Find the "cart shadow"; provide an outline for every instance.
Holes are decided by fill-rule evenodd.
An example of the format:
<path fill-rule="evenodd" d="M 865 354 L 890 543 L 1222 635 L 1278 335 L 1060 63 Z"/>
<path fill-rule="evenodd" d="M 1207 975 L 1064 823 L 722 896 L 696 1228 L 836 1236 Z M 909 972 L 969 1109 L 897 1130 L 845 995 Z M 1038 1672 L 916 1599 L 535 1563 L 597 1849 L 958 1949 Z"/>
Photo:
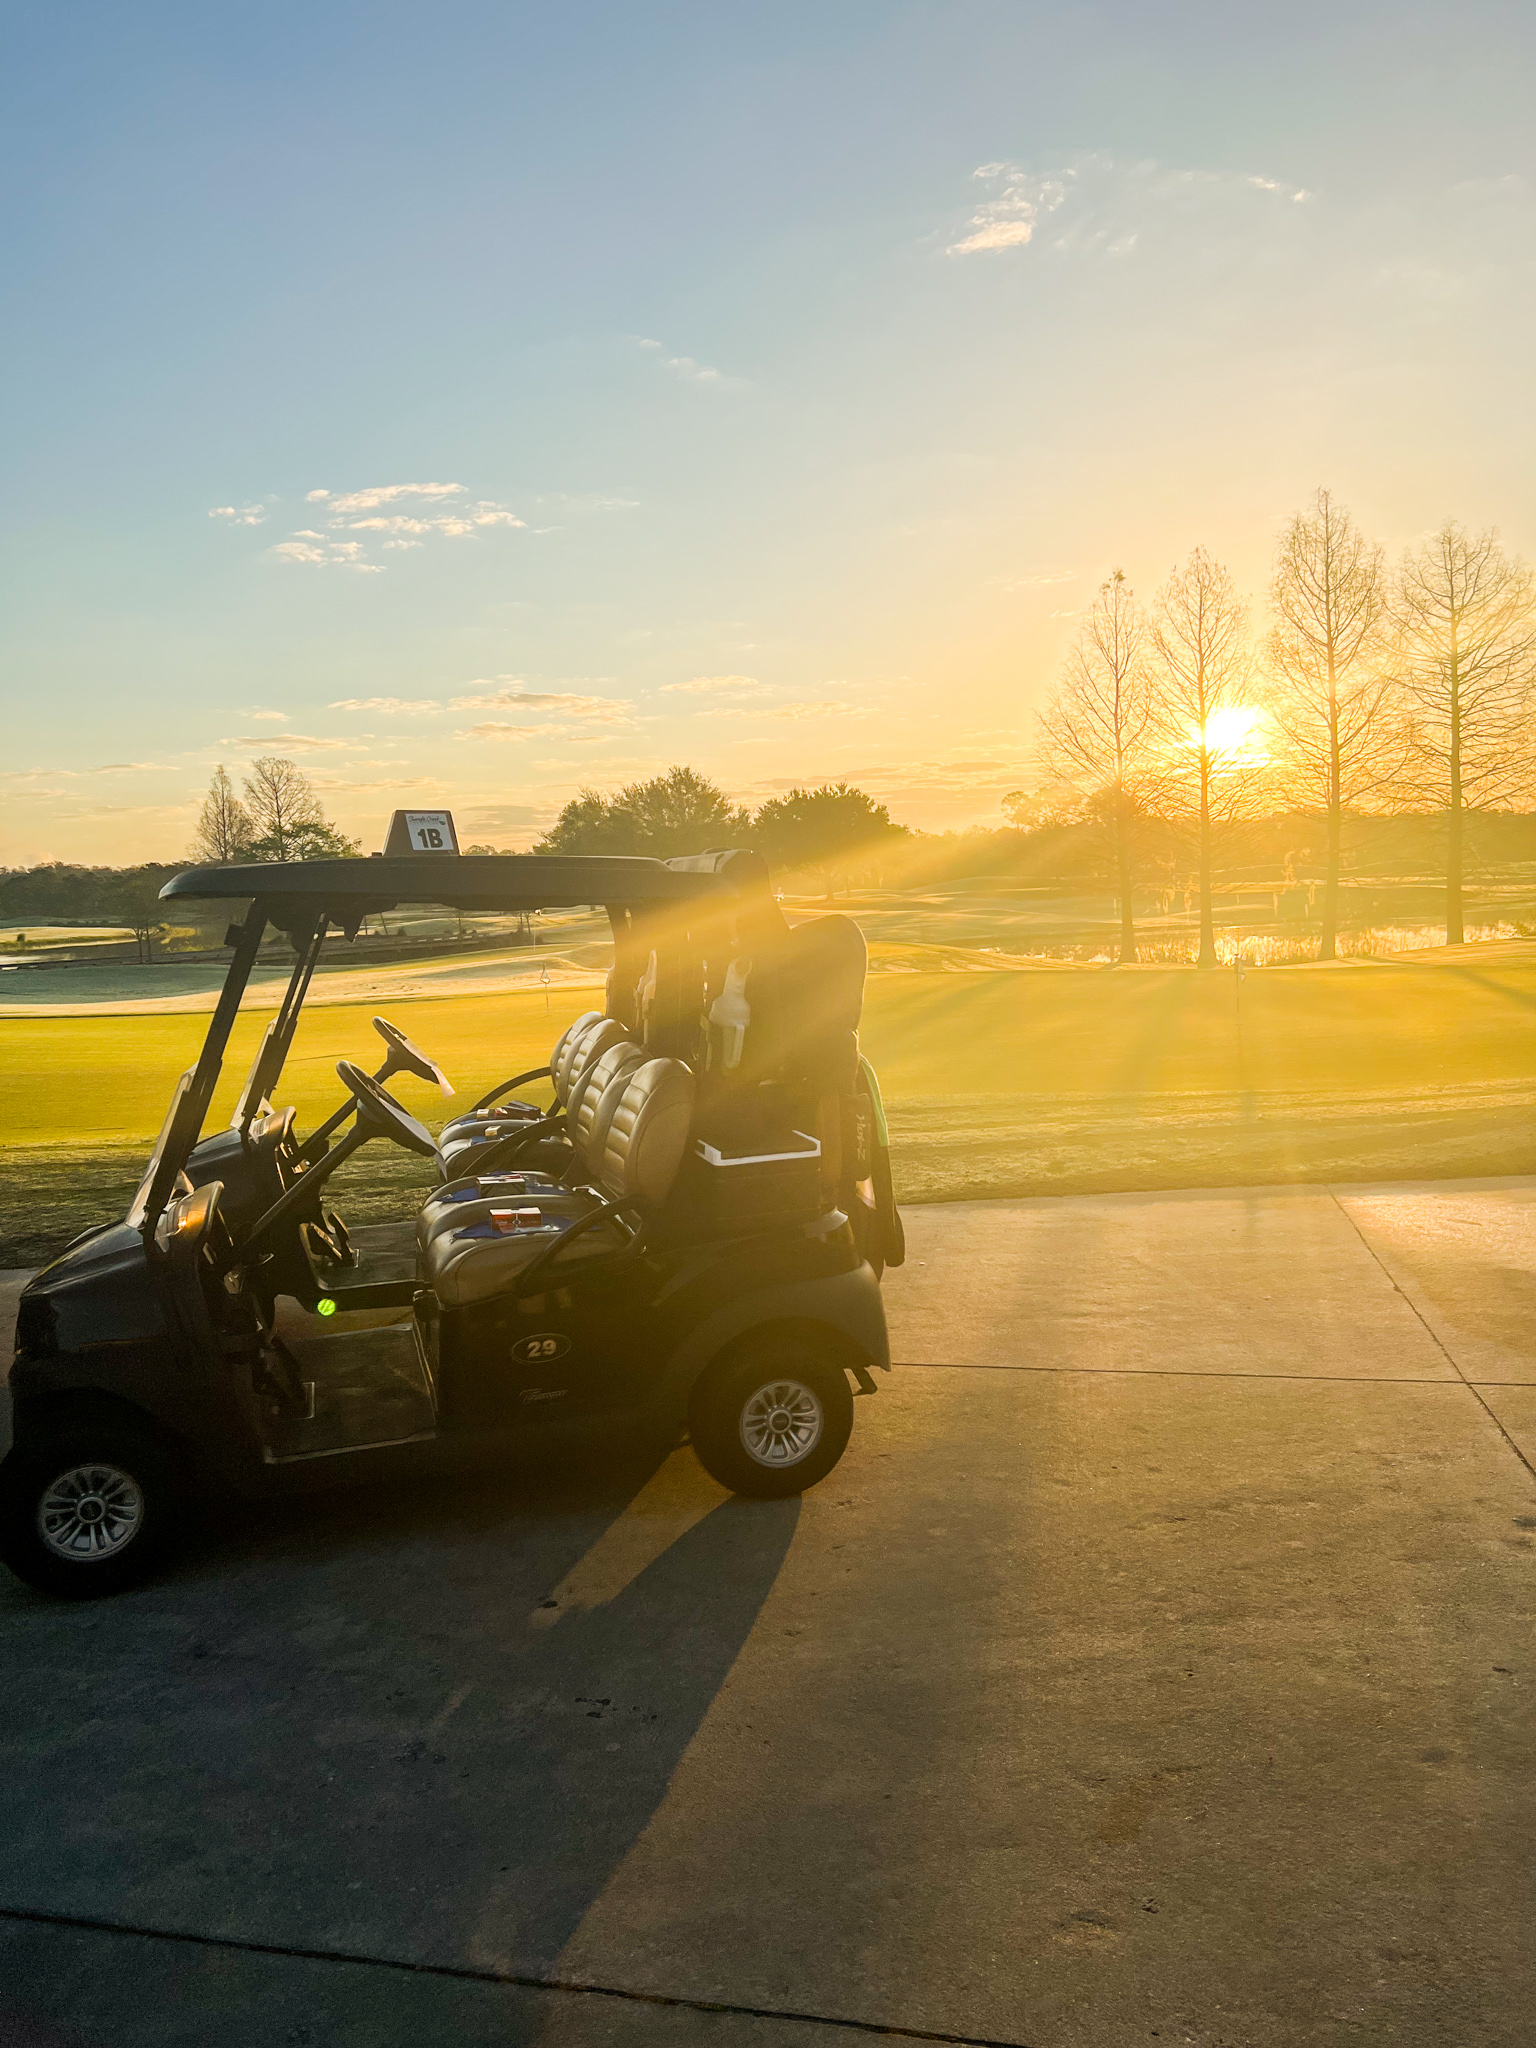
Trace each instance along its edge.
<path fill-rule="evenodd" d="M 16 1767 L 0 1785 L 0 1897 L 23 1907 L 291 1947 L 546 1976 L 651 1820 L 757 1622 L 795 1534 L 800 1502 L 749 1502 L 722 1495 L 689 1454 L 613 1454 L 581 1469 L 422 1484 L 385 1502 L 365 1494 L 267 1509 L 250 1528 L 219 1532 L 170 1579 L 87 1610 L 22 1599 L 8 1609 L 15 1683 L 7 1716 Z M 64 1666 L 74 1672 L 67 1714 L 53 1682 Z M 186 1963 L 167 1957 L 168 1987 Z"/>

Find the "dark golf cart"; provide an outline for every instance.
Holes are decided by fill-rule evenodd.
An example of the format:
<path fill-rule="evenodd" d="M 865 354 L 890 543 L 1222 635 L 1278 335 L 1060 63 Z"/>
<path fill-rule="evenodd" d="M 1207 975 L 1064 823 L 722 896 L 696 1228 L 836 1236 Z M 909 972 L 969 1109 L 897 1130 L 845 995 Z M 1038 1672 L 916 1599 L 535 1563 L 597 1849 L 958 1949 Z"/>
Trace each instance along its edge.
<path fill-rule="evenodd" d="M 452 1469 L 603 1425 L 688 1435 L 707 1470 L 732 1490 L 771 1497 L 800 1492 L 834 1467 L 851 1433 L 854 1388 L 869 1394 L 889 1360 L 878 1274 L 902 1255 L 878 1085 L 858 1046 L 866 951 L 856 926 L 837 916 L 789 926 L 757 855 L 734 851 L 670 860 L 393 852 L 363 860 L 192 870 L 166 884 L 164 898 L 230 901 L 230 965 L 197 1065 L 181 1077 L 128 1217 L 80 1237 L 23 1291 L 7 1402 L 14 1439 L 0 1469 L 0 1558 L 37 1587 L 75 1596 L 114 1591 L 136 1579 L 176 1537 L 198 1498 L 244 1496 L 416 1469 Z M 399 1074 L 447 1087 L 435 1063 L 383 1018 L 384 1061 L 374 1073 L 342 1060 L 337 1110 L 307 1137 L 273 1101 L 326 936 L 354 940 L 366 916 L 410 903 L 506 913 L 604 906 L 615 950 L 603 1001 L 562 1032 L 546 1067 L 511 1076 L 434 1136 L 383 1085 Z M 420 1156 L 424 1199 L 415 1221 L 354 1248 L 339 1207 L 345 1161 L 380 1138 Z M 288 936 L 295 966 L 225 1130 L 202 1134 L 233 1023 L 268 928 Z"/>

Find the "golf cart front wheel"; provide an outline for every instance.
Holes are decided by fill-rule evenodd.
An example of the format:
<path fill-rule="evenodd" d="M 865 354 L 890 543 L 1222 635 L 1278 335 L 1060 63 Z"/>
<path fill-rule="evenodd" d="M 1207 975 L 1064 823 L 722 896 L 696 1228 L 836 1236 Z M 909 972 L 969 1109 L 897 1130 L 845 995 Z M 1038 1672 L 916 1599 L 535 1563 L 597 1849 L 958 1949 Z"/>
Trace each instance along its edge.
<path fill-rule="evenodd" d="M 15 1448 L 0 1467 L 0 1560 L 34 1588 L 58 1597 L 82 1599 L 117 1593 L 145 1576 L 164 1550 L 176 1518 L 177 1481 L 172 1461 L 151 1433 L 111 1421 L 58 1428 Z"/>
<path fill-rule="evenodd" d="M 710 1476 L 736 1493 L 762 1498 L 781 1498 L 799 1494 L 826 1476 L 840 1460 L 853 1427 L 853 1398 L 843 1366 L 802 1338 L 787 1336 L 763 1340 L 718 1361 L 701 1378 L 690 1399 L 689 1428 L 696 1453 Z"/>

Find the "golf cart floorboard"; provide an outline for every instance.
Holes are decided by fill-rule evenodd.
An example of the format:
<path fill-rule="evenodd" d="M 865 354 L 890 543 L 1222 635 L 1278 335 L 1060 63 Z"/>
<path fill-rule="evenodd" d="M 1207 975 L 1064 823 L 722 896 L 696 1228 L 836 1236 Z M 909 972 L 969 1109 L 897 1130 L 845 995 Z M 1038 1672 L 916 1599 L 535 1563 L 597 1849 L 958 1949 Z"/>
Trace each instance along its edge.
<path fill-rule="evenodd" d="M 436 1406 L 429 1374 L 413 1320 L 402 1320 L 386 1327 L 340 1332 L 333 1338 L 305 1344 L 297 1359 L 313 1398 L 309 1416 L 271 1414 L 267 1417 L 265 1459 L 268 1464 L 283 1464 L 429 1440 L 436 1434 Z"/>
<path fill-rule="evenodd" d="M 355 1262 L 352 1266 L 337 1268 L 332 1273 L 321 1272 L 322 1283 L 330 1278 L 338 1288 L 347 1288 L 414 1280 L 417 1274 L 417 1249 L 414 1219 L 397 1222 L 361 1226 L 350 1232 Z"/>

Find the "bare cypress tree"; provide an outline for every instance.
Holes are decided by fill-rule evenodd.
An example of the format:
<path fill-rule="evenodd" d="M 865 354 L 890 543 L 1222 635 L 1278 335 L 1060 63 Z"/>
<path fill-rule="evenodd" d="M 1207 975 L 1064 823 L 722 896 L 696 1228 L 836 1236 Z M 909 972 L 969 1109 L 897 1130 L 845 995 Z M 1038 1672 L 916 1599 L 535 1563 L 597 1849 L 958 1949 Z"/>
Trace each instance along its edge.
<path fill-rule="evenodd" d="M 1327 489 L 1319 489 L 1311 508 L 1290 520 L 1277 545 L 1271 591 L 1272 624 L 1266 644 L 1271 683 L 1267 707 L 1283 741 L 1282 783 L 1301 808 L 1322 810 L 1326 823 L 1326 861 L 1320 958 L 1335 959 L 1344 810 L 1400 789 L 1407 757 L 1409 724 L 1388 662 L 1388 592 L 1381 547 L 1368 541 Z"/>
<path fill-rule="evenodd" d="M 1466 813 L 1504 807 L 1528 795 L 1534 783 L 1530 699 L 1536 670 L 1536 588 L 1525 565 L 1504 555 L 1494 530 L 1473 535 L 1453 518 L 1404 559 L 1393 596 L 1401 682 L 1417 711 L 1415 766 L 1420 796 L 1446 812 L 1446 943 L 1462 943 Z"/>
<path fill-rule="evenodd" d="M 300 849 L 308 835 L 326 828 L 326 817 L 307 775 L 294 763 L 273 754 L 263 754 L 251 764 L 246 781 L 246 799 L 257 830 L 254 851 L 263 860 L 290 860 L 303 857 Z"/>
<path fill-rule="evenodd" d="M 1149 769 L 1154 723 L 1147 664 L 1148 632 L 1145 617 L 1123 572 L 1117 568 L 1099 589 L 1067 657 L 1048 704 L 1040 715 L 1039 752 L 1047 776 L 1078 791 L 1104 822 L 1109 836 L 1120 911 L 1119 962 L 1132 964 L 1137 958 L 1133 891 L 1135 830 Z"/>
<path fill-rule="evenodd" d="M 220 764 L 214 773 L 189 850 L 194 859 L 207 864 L 229 864 L 238 861 L 247 852 L 256 836 L 250 813 L 237 796 L 224 766 Z"/>
<path fill-rule="evenodd" d="M 1159 740 L 1160 797 L 1172 815 L 1189 818 L 1196 832 L 1200 923 L 1198 967 L 1216 967 L 1213 901 L 1213 834 L 1216 827 L 1252 809 L 1260 796 L 1266 762 L 1256 744 L 1255 712 L 1250 698 L 1251 666 L 1247 606 L 1235 590 L 1229 572 L 1202 548 L 1196 548 L 1183 566 L 1175 570 L 1158 595 L 1151 631 L 1153 705 Z"/>

